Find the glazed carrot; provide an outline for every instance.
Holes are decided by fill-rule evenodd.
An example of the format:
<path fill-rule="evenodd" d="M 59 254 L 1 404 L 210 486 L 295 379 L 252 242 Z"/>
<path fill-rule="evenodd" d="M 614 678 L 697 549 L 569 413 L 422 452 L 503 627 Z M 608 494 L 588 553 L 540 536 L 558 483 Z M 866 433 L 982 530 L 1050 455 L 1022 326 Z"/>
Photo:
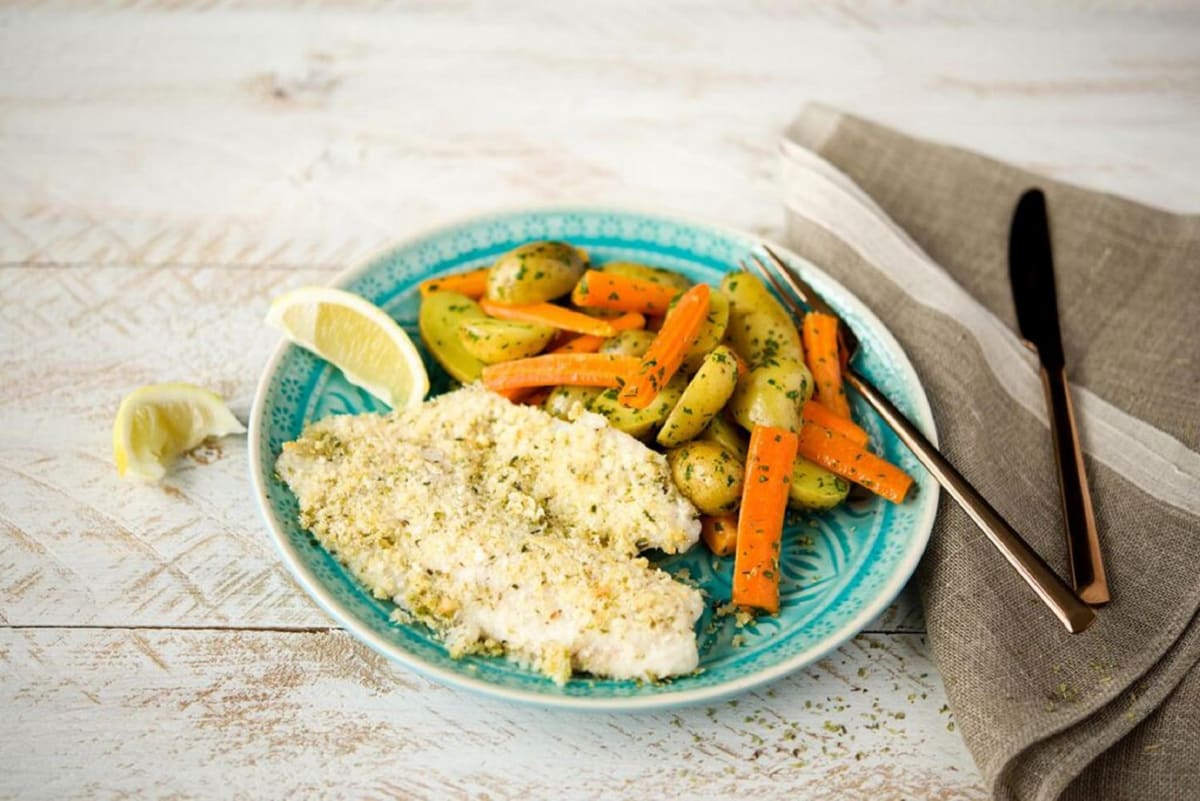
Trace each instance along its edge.
<path fill-rule="evenodd" d="M 630 312 L 607 320 L 607 322 L 618 332 L 628 330 L 638 330 L 644 328 L 646 323 L 646 317 L 640 313 Z"/>
<path fill-rule="evenodd" d="M 559 345 L 553 346 L 546 352 L 550 354 L 575 353 L 596 353 L 606 338 L 587 334 L 575 335 L 568 334 Z M 644 326 L 645 320 L 641 314 L 627 313 L 608 321 L 618 331 L 638 329 Z M 519 402 L 534 406 L 541 401 L 534 398 L 534 388 L 530 387 L 514 388 L 501 393 L 514 403 Z"/>
<path fill-rule="evenodd" d="M 710 288 L 704 284 L 697 284 L 683 294 L 664 322 L 662 327 L 642 358 L 639 369 L 630 379 L 620 395 L 620 401 L 623 405 L 639 409 L 648 407 L 660 391 L 681 367 L 686 353 L 699 336 L 709 310 Z"/>
<path fill-rule="evenodd" d="M 797 435 L 786 429 L 756 425 L 751 433 L 740 512 L 732 589 L 732 601 L 740 607 L 759 609 L 775 615 L 779 609 L 779 561 L 782 539 L 782 530 L 793 464 L 797 450 Z"/>
<path fill-rule="evenodd" d="M 549 303 L 510 306 L 483 299 L 479 303 L 485 313 L 496 318 L 533 323 L 570 331 L 604 337 L 612 336 L 615 332 L 609 321 L 594 318 L 573 310 Z"/>
<path fill-rule="evenodd" d="M 584 334 L 572 338 L 560 345 L 551 349 L 550 353 L 595 353 L 605 341 L 605 337 Z M 607 321 L 617 332 L 644 328 L 645 318 L 641 313 L 627 313 Z"/>
<path fill-rule="evenodd" d="M 528 394 L 539 388 L 533 387 L 513 387 L 511 388 L 499 389 L 493 390 L 498 394 L 504 397 L 514 403 L 522 402 Z"/>
<path fill-rule="evenodd" d="M 565 341 L 559 346 L 551 348 L 547 353 L 594 353 L 598 351 L 600 346 L 605 340 L 605 338 L 592 335 L 582 334 L 570 338 Z"/>
<path fill-rule="evenodd" d="M 856 444 L 862 446 L 867 445 L 869 434 L 850 419 L 838 416 L 822 404 L 814 400 L 805 401 L 802 410 L 803 420 L 829 429 L 842 434 Z"/>
<path fill-rule="evenodd" d="M 713 516 L 703 515 L 701 519 L 701 537 L 704 543 L 715 556 L 728 556 L 733 554 L 736 548 L 738 519 L 735 515 L 721 516 Z"/>
<path fill-rule="evenodd" d="M 798 454 L 848 480 L 858 484 L 895 503 L 902 502 L 912 483 L 912 478 L 898 468 L 841 434 L 810 422 L 804 422 L 799 433 Z"/>
<path fill-rule="evenodd" d="M 561 354 L 547 354 L 488 365 L 482 369 L 482 379 L 485 386 L 497 392 L 521 387 L 536 387 L 560 385 L 588 386 L 609 388 L 620 386 L 639 365 L 639 360 L 635 357 L 594 353 L 565 353 Z"/>
<path fill-rule="evenodd" d="M 608 309 L 654 315 L 666 315 L 672 299 L 679 293 L 677 289 L 650 281 L 623 275 L 592 270 L 587 270 L 576 286 L 571 295 L 572 302 L 578 307 Z"/>
<path fill-rule="evenodd" d="M 802 334 L 806 360 L 814 379 L 816 397 L 818 401 L 836 415 L 848 419 L 851 415 L 842 379 L 838 343 L 838 321 L 834 316 L 810 311 L 803 319 Z"/>
<path fill-rule="evenodd" d="M 477 299 L 485 295 L 489 268 L 480 268 L 471 271 L 428 279 L 419 284 L 420 295 L 424 297 L 433 292 L 442 291 L 453 291 Z"/>

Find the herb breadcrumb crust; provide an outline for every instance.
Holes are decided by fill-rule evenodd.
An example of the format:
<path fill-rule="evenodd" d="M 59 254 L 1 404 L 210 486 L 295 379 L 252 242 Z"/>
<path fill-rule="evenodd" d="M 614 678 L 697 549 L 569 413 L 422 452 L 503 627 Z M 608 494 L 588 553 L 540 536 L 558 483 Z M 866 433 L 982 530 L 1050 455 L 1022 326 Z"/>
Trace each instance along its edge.
<path fill-rule="evenodd" d="M 532 407 L 514 404 L 476 385 L 441 396 L 412 411 L 330 417 L 308 426 L 296 441 L 285 444 L 276 469 L 299 500 L 300 522 L 366 586 L 437 632 L 454 658 L 473 653 L 505 654 L 563 684 L 576 671 L 611 678 L 654 680 L 693 671 L 699 662 L 694 627 L 704 607 L 700 593 L 651 565 L 639 552 L 652 547 L 671 554 L 691 548 L 701 533 L 696 510 L 674 486 L 665 458 L 578 406 L 569 422 Z"/>

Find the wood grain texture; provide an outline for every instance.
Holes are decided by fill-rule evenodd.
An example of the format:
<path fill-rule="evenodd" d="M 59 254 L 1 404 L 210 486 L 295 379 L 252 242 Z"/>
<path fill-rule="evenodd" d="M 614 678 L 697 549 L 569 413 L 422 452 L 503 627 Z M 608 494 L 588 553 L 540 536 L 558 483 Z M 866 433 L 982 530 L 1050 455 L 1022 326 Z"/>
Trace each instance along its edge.
<path fill-rule="evenodd" d="M 135 385 L 182 378 L 220 390 L 243 420 L 275 335 L 260 323 L 270 298 L 287 288 L 326 280 L 391 241 L 465 214 L 526 203 L 614 203 L 673 210 L 768 234 L 780 229 L 775 152 L 778 135 L 804 101 L 821 100 L 924 135 L 965 145 L 1053 176 L 1179 210 L 1198 211 L 1194 180 L 1200 168 L 1200 8 L 1191 2 L 1004 5 L 985 9 L 930 3 L 491 3 L 257 2 L 246 4 L 148 0 L 98 8 L 84 2 L 0 4 L 0 369 L 0 706 L 9 716 L 0 747 L 0 797 L 656 798 L 984 798 L 978 776 L 951 725 L 916 603 L 906 594 L 862 635 L 814 667 L 729 704 L 648 715 L 582 715 L 503 705 L 432 684 L 377 657 L 334 628 L 280 567 L 249 497 L 241 438 L 184 460 L 161 486 L 122 484 L 111 467 L 109 427 L 119 399 Z"/>
<path fill-rule="evenodd" d="M 1176 207 L 1198 208 L 1191 176 L 1200 172 L 1195 86 L 1200 82 L 1200 7 L 1165 4 L 1139 11 L 1109 4 L 1053 9 L 1004 5 L 981 14 L 926 4 L 734 4 L 712 1 L 681 5 L 633 3 L 352 5 L 308 4 L 291 14 L 266 5 L 242 10 L 205 3 L 136 3 L 114 11 L 50 5 L 4 12 L 0 33 L 0 173 L 8 190 L 0 196 L 0 260 L 11 262 L 348 264 L 403 234 L 480 210 L 542 202 L 615 203 L 667 208 L 758 231 L 775 231 L 781 219 L 774 178 L 778 133 L 806 99 L 823 100 L 926 135 L 960 142 L 1052 175 Z"/>
<path fill-rule="evenodd" d="M 765 689 L 727 702 L 658 713 L 626 714 L 576 713 L 507 704 L 433 684 L 382 659 L 340 631 L 302 633 L 133 630 L 48 630 L 0 629 L 0 703 L 11 719 L 0 745 L 0 797 L 89 798 L 101 797 L 370 798 L 504 799 L 731 798 L 867 799 L 885 792 L 885 798 L 984 799 L 919 635 L 859 636 L 838 654 Z"/>
<path fill-rule="evenodd" d="M 268 626 L 325 625 L 328 619 L 297 590 L 278 560 L 249 494 L 245 437 L 229 437 L 182 460 L 170 477 L 159 485 L 120 481 L 112 466 L 110 425 L 122 396 L 136 385 L 168 380 L 188 380 L 219 391 L 243 420 L 247 418 L 255 382 L 278 335 L 261 322 L 271 297 L 290 287 L 329 280 L 329 270 L 129 269 L 42 268 L 1 270 L 0 313 L 4 332 L 0 363 L 13 379 L 0 387 L 0 404 L 5 422 L 0 460 L 0 619 L 10 624 L 227 625 Z"/>

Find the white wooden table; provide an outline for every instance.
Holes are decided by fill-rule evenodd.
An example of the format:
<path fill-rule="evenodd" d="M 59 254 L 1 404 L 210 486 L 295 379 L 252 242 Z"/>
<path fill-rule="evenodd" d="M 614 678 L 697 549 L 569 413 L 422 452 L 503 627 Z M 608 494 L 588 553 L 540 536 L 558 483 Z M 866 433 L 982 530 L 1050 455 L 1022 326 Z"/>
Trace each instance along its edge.
<path fill-rule="evenodd" d="M 436 685 L 381 660 L 331 624 L 282 569 L 251 502 L 241 439 L 188 459 L 158 487 L 119 482 L 110 461 L 109 425 L 121 396 L 135 385 L 181 378 L 220 390 L 243 419 L 275 335 L 260 322 L 270 298 L 291 286 L 324 281 L 387 243 L 423 227 L 481 210 L 534 202 L 598 202 L 669 209 L 771 234 L 781 226 L 773 150 L 780 131 L 805 100 L 823 100 L 927 136 L 960 143 L 1064 179 L 1195 212 L 1200 161 L 1200 17 L 1186 2 L 1147 10 L 1006 8 L 980 14 L 923 4 L 701 3 L 692 6 L 510 3 L 410 3 L 396 9 L 314 2 L 293 13 L 264 2 L 240 11 L 211 3 L 143 2 L 101 12 L 74 3 L 0 9 L 0 570 L 0 797 L 726 798 L 986 798 L 986 793 L 951 718 L 914 599 L 905 596 L 858 638 L 809 669 L 733 702 L 657 714 L 576 714 L 507 705 Z"/>

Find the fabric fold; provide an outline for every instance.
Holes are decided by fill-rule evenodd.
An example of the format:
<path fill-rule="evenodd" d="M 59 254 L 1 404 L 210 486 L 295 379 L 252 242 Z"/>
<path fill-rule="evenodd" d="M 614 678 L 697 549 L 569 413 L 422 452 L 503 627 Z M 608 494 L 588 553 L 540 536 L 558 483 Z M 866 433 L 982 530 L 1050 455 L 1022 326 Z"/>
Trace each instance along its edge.
<path fill-rule="evenodd" d="M 808 106 L 780 142 L 789 245 L 854 291 L 887 324 L 911 357 L 931 400 L 942 449 L 1061 575 L 1066 561 L 1052 448 L 1036 360 L 1017 337 L 1007 276 L 1007 232 L 1020 191 L 1040 185 L 1048 194 L 1064 340 L 1114 600 L 1083 635 L 1066 634 L 958 507 L 943 496 L 934 536 L 917 576 L 931 642 L 964 739 L 997 799 L 1041 799 L 1110 797 L 1182 799 L 1200 798 L 1200 705 L 1195 704 L 1200 655 L 1200 574 L 1193 567 L 1200 559 L 1200 351 L 1193 336 L 1200 299 L 1200 217 L 1170 214 L 1121 199 L 1057 183 L 966 151 L 919 140 L 823 106 Z"/>

